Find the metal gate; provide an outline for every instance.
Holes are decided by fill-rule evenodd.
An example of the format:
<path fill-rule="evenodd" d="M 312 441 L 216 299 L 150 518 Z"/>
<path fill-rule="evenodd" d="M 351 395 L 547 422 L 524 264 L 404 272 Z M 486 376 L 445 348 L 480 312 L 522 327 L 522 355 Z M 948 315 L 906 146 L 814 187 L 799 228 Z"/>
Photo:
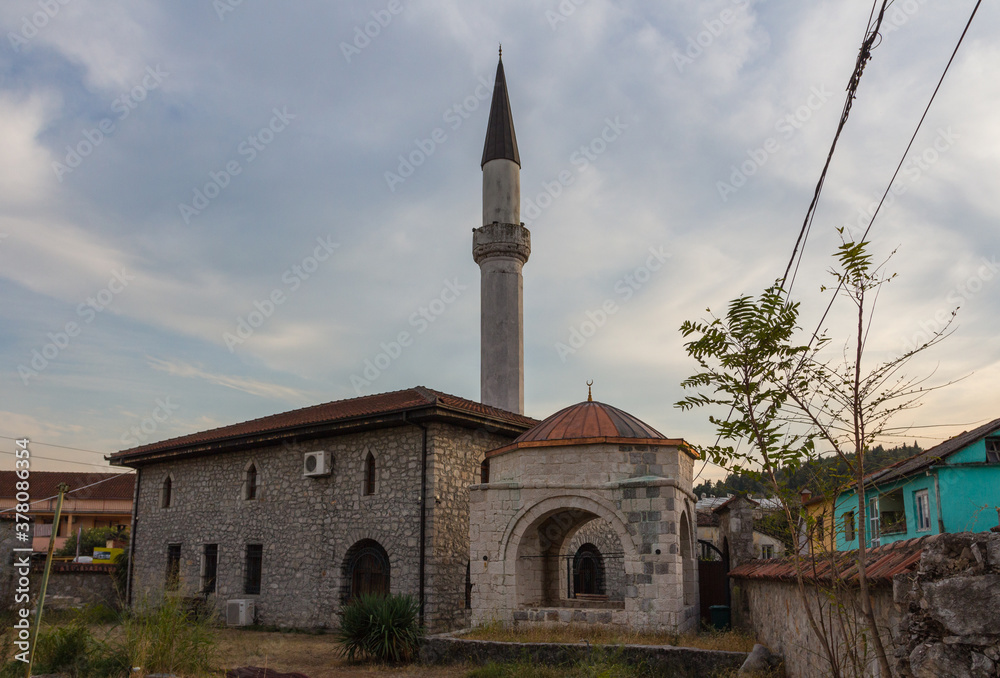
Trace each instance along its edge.
<path fill-rule="evenodd" d="M 699 540 L 700 544 L 706 545 L 718 554 L 721 560 L 706 560 L 700 559 L 698 563 L 699 573 L 700 614 L 703 623 L 710 624 L 710 607 L 717 605 L 730 605 L 729 597 L 728 558 L 711 543 L 703 540 Z"/>

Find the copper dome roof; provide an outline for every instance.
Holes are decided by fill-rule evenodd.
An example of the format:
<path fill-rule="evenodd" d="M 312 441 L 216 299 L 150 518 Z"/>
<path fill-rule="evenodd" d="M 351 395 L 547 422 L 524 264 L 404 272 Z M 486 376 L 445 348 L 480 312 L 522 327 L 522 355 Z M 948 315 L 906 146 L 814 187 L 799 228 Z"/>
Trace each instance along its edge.
<path fill-rule="evenodd" d="M 489 452 L 486 456 L 494 456 L 519 448 L 602 443 L 622 443 L 656 445 L 676 445 L 692 456 L 698 456 L 682 439 L 670 439 L 637 418 L 615 407 L 595 401 L 585 401 L 562 409 L 519 436 L 512 444 Z"/>
<path fill-rule="evenodd" d="M 665 439 L 665 436 L 635 417 L 610 405 L 593 401 L 585 401 L 560 410 L 517 438 L 514 443 L 559 440 L 571 440 L 587 438 L 638 438 Z"/>

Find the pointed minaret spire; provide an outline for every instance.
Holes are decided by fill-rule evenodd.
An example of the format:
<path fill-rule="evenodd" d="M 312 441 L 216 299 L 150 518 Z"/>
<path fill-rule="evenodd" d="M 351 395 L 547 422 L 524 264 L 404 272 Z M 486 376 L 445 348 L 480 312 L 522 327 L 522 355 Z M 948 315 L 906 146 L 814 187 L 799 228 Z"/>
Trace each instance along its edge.
<path fill-rule="evenodd" d="M 483 174 L 483 226 L 474 230 L 473 256 L 481 271 L 481 403 L 523 414 L 524 386 L 522 267 L 530 255 L 530 234 L 520 221 L 520 163 L 502 59 L 498 65 L 481 167 Z"/>
<path fill-rule="evenodd" d="M 500 159 L 511 160 L 520 167 L 520 162 L 502 60 L 502 46 L 500 50 L 501 57 L 498 64 L 483 156 L 481 163 L 481 167 L 491 160 Z"/>

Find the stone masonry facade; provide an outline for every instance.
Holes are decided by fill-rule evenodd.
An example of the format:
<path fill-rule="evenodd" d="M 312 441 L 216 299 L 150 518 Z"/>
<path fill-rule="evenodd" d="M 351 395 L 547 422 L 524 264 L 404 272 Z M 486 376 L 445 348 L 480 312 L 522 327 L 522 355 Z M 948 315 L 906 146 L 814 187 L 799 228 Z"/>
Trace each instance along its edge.
<path fill-rule="evenodd" d="M 390 592 L 418 595 L 422 456 L 424 431 L 420 425 L 406 425 L 141 465 L 140 469 L 132 603 L 161 596 L 165 589 L 169 544 L 180 545 L 179 594 L 197 595 L 203 587 L 205 545 L 217 544 L 219 558 L 214 599 L 221 610 L 228 599 L 254 599 L 257 623 L 286 627 L 325 628 L 336 626 L 336 616 L 349 585 L 344 561 L 349 549 L 363 539 L 376 541 L 388 555 Z M 468 559 L 468 497 L 465 488 L 478 480 L 479 465 L 486 451 L 510 441 L 509 436 L 432 421 L 427 426 L 427 499 L 425 585 L 425 617 L 431 630 L 449 630 L 466 624 L 465 582 Z M 262 545 L 260 594 L 244 593 L 247 545 Z M 333 472 L 327 477 L 303 477 L 303 453 L 323 449 L 332 454 Z M 375 492 L 365 495 L 365 460 L 370 452 L 375 458 Z M 245 499 L 246 472 L 253 463 L 258 477 L 257 498 Z M 163 507 L 162 488 L 168 476 L 171 480 L 171 506 Z"/>
<path fill-rule="evenodd" d="M 473 486 L 471 493 L 471 568 L 473 588 L 473 624 L 489 623 L 594 621 L 638 628 L 688 630 L 696 627 L 698 618 L 694 533 L 691 521 L 695 499 L 690 489 L 694 459 L 674 445 L 629 445 L 592 443 L 513 449 L 490 457 L 490 483 Z M 566 587 L 561 585 L 559 555 L 585 525 L 596 518 L 609 525 L 621 543 L 625 606 L 609 601 L 601 608 L 583 610 L 567 601 Z M 689 543 L 680 543 L 682 530 Z"/>

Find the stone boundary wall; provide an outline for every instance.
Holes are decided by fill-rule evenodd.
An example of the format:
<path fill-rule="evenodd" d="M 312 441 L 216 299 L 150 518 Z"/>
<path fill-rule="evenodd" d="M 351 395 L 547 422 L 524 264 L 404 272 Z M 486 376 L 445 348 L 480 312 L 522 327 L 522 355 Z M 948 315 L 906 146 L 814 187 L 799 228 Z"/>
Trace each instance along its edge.
<path fill-rule="evenodd" d="M 113 609 L 120 608 L 120 602 L 113 578 L 114 566 L 105 564 L 67 563 L 53 563 L 46 592 L 45 609 L 81 608 L 88 605 L 103 604 Z M 44 569 L 42 563 L 34 563 L 31 576 L 32 593 L 40 591 Z"/>
<path fill-rule="evenodd" d="M 903 678 L 1000 678 L 1000 532 L 939 534 L 874 550 L 870 561 L 872 606 L 896 677 Z M 759 641 L 784 658 L 788 678 L 827 677 L 830 672 L 818 642 L 809 626 L 795 582 L 789 579 L 785 560 L 752 562 L 734 571 L 734 613 L 744 627 L 756 634 Z M 825 621 L 838 627 L 838 643 L 841 654 L 863 648 L 857 632 L 864 629 L 855 583 L 849 583 L 839 611 L 826 604 L 820 606 Z M 865 677 L 878 675 L 873 652 L 868 653 Z M 810 600 L 817 600 L 815 586 L 807 583 Z M 884 562 L 896 557 L 895 564 Z"/>
<path fill-rule="evenodd" d="M 439 665 L 465 662 L 481 665 L 491 662 L 506 662 L 522 660 L 553 666 L 569 664 L 587 658 L 603 649 L 633 665 L 645 663 L 655 671 L 679 678 L 707 678 L 723 671 L 738 670 L 746 659 L 748 653 L 703 650 L 699 649 L 667 646 L 622 645 L 618 646 L 595 646 L 552 643 L 517 643 L 461 639 L 454 633 L 426 637 L 420 652 L 421 663 Z"/>

